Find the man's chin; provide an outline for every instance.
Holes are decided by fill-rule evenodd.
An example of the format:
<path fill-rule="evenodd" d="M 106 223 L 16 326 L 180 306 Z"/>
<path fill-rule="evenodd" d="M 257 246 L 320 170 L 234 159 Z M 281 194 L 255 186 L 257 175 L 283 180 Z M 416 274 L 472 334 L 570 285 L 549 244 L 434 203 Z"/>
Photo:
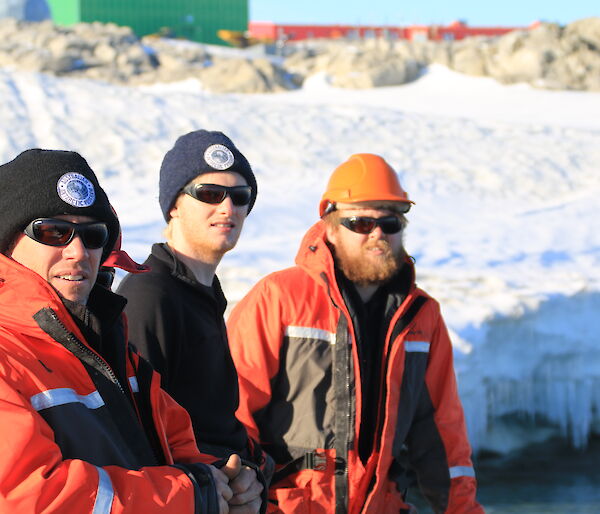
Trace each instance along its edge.
<path fill-rule="evenodd" d="M 382 285 L 391 279 L 399 269 L 398 261 L 387 252 L 380 254 L 365 254 L 359 259 L 345 259 L 345 263 L 338 259 L 338 264 L 348 279 L 360 286 L 365 286 Z"/>
<path fill-rule="evenodd" d="M 91 291 L 91 287 L 86 283 L 82 283 L 81 285 L 77 285 L 65 287 L 66 286 L 61 284 L 59 288 L 54 284 L 52 285 L 61 299 L 65 299 L 71 302 L 79 304 L 86 305 Z"/>

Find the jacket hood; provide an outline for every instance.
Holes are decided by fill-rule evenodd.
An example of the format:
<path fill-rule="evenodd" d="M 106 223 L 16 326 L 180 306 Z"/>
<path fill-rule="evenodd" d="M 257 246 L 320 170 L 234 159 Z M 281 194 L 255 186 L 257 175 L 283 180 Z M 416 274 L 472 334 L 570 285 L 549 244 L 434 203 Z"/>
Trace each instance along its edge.
<path fill-rule="evenodd" d="M 7 329 L 14 329 L 19 332 L 36 337 L 41 337 L 45 334 L 33 318 L 34 314 L 45 308 L 50 308 L 57 314 L 61 322 L 69 331 L 74 333 L 79 339 L 83 341 L 83 336 L 68 312 L 59 295 L 49 283 L 33 271 L 4 255 L 0 254 L 0 314 L 0 326 Z"/>
<path fill-rule="evenodd" d="M 324 272 L 331 278 L 334 274 L 334 259 L 330 249 L 327 245 L 326 236 L 326 227 L 325 222 L 319 220 L 309 229 L 303 238 L 295 259 L 295 263 L 311 275 L 317 277 Z"/>

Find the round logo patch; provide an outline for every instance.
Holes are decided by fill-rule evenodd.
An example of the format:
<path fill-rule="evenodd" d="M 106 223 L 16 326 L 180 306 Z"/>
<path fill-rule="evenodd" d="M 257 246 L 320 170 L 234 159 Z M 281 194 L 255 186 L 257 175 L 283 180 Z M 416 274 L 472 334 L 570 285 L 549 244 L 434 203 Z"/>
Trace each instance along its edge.
<path fill-rule="evenodd" d="M 80 174 L 75 172 L 70 172 L 61 176 L 57 184 L 57 191 L 60 198 L 67 203 L 76 207 L 89 207 L 95 202 L 95 192 L 93 184 L 87 178 Z"/>
<path fill-rule="evenodd" d="M 230 168 L 234 162 L 234 156 L 230 149 L 223 145 L 219 144 L 214 144 L 207 148 L 204 154 L 204 159 L 208 165 L 217 170 L 224 170 Z"/>

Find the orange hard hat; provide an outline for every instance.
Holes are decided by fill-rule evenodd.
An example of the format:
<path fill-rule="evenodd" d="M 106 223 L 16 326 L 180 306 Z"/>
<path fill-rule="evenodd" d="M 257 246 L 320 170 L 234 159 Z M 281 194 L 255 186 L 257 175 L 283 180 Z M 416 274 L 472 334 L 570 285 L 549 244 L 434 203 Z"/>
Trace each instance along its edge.
<path fill-rule="evenodd" d="M 320 217 L 334 209 L 337 202 L 350 203 L 377 201 L 388 201 L 413 204 L 399 182 L 396 172 L 391 167 L 383 158 L 374 154 L 363 153 L 352 155 L 348 160 L 336 168 L 330 178 L 325 192 L 322 197 L 320 204 Z"/>

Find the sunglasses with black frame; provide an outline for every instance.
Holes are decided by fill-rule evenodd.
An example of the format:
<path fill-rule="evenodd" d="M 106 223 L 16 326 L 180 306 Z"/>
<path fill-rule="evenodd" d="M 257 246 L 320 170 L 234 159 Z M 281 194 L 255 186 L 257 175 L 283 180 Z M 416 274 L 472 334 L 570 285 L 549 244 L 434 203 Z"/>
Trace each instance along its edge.
<path fill-rule="evenodd" d="M 74 223 L 65 220 L 54 218 L 37 218 L 32 221 L 25 227 L 24 232 L 27 236 L 39 243 L 49 246 L 53 246 L 57 247 L 69 245 L 76 235 L 80 237 L 85 247 L 89 249 L 96 249 L 103 248 L 107 242 L 109 237 L 109 232 L 107 224 L 101 221 Z"/>
<path fill-rule="evenodd" d="M 394 234 L 399 232 L 404 228 L 404 224 L 398 216 L 394 215 L 389 215 L 378 218 L 363 216 L 353 216 L 340 218 L 339 223 L 350 231 L 364 235 L 369 234 L 378 226 L 379 226 L 384 234 Z"/>
<path fill-rule="evenodd" d="M 184 187 L 182 191 L 195 199 L 204 203 L 215 205 L 222 203 L 226 197 L 230 196 L 232 203 L 236 206 L 244 206 L 250 203 L 252 192 L 251 186 L 247 185 L 235 186 L 226 186 L 214 184 L 192 183 Z"/>

